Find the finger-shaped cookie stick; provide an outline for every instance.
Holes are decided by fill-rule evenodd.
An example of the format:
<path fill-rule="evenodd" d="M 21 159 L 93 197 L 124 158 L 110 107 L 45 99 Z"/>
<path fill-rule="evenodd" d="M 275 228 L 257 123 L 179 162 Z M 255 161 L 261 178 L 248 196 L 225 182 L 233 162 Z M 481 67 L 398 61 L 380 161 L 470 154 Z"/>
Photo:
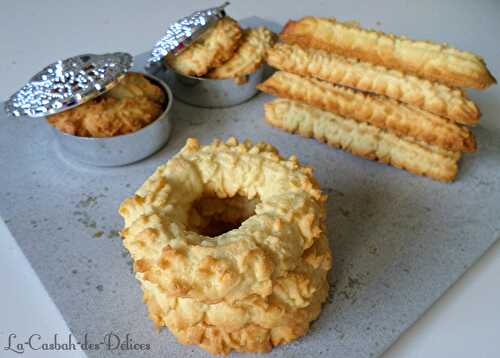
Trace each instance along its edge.
<path fill-rule="evenodd" d="M 302 76 L 318 78 L 329 82 L 383 95 L 412 105 L 462 124 L 474 124 L 479 121 L 480 113 L 478 107 L 466 95 L 462 90 L 406 74 L 398 70 L 390 69 L 352 58 L 343 57 L 327 51 L 282 43 L 278 43 L 267 52 L 267 61 L 269 65 L 281 70 L 294 73 Z"/>
<path fill-rule="evenodd" d="M 391 165 L 419 175 L 427 176 L 440 181 L 451 181 L 455 178 L 458 168 L 457 163 L 461 153 L 447 151 L 440 148 L 406 138 L 399 137 L 389 131 L 375 127 L 367 123 L 362 123 L 297 102 L 285 99 L 278 99 L 265 104 L 265 117 L 267 122 L 276 127 L 291 133 L 295 133 L 327 143 L 333 147 L 340 148 L 359 156 Z"/>
<path fill-rule="evenodd" d="M 458 125 L 434 114 L 426 112 L 414 107 L 383 96 L 364 93 L 316 79 L 302 77 L 286 72 L 278 71 L 265 81 L 257 86 L 261 90 L 282 97 L 295 100 L 363 122 L 367 122 L 379 128 L 386 128 L 399 135 L 403 135 L 435 145 L 447 150 L 470 152 L 477 150 L 474 135 L 466 128 Z"/>
<path fill-rule="evenodd" d="M 305 17 L 297 21 L 288 21 L 281 34 L 281 39 L 286 42 L 327 50 L 345 56 L 352 57 L 383 66 L 393 68 L 425 78 L 441 82 L 456 87 L 467 87 L 483 89 L 497 82 L 488 70 L 482 58 L 472 53 L 449 47 L 445 44 L 438 44 L 426 41 L 414 41 L 405 37 L 362 28 L 345 23 L 338 22 L 333 18 Z"/>

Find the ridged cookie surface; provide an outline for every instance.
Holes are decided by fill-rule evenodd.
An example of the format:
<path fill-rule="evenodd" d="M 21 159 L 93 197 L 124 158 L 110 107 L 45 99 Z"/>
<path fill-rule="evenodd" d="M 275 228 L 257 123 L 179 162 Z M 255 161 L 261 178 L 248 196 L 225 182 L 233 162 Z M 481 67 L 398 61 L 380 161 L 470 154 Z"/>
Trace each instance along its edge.
<path fill-rule="evenodd" d="M 467 128 L 459 126 L 443 118 L 383 96 L 373 95 L 364 93 L 316 79 L 303 77 L 283 71 L 278 71 L 265 81 L 257 86 L 261 90 L 277 96 L 299 101 L 329 111 L 334 112 L 342 116 L 371 124 L 377 127 L 388 129 L 399 135 L 403 135 L 435 145 L 447 150 L 468 152 L 477 150 L 474 136 Z"/>
<path fill-rule="evenodd" d="M 156 119 L 164 109 L 165 95 L 162 89 L 151 82 L 140 73 L 128 73 L 114 88 L 98 97 L 67 111 L 46 117 L 48 122 L 63 132 L 77 136 L 90 137 L 110 137 L 134 132 L 144 127 Z"/>
<path fill-rule="evenodd" d="M 352 58 L 343 57 L 327 51 L 282 43 L 278 43 L 267 52 L 267 60 L 268 64 L 278 69 L 307 77 L 312 77 L 338 84 L 386 96 L 413 105 L 422 109 L 462 124 L 474 124 L 479 121 L 480 113 L 478 107 L 466 95 L 462 90 L 427 80 L 392 69 L 388 69 L 382 66 L 375 65 Z"/>
<path fill-rule="evenodd" d="M 278 99 L 265 104 L 265 117 L 267 122 L 276 127 L 291 133 L 296 133 L 308 138 L 314 138 L 319 141 L 327 143 L 331 146 L 345 150 L 359 156 L 391 165 L 419 175 L 427 176 L 440 181 L 452 181 L 456 176 L 458 168 L 457 163 L 461 153 L 447 151 L 440 148 L 406 138 L 401 138 L 386 130 L 378 128 L 367 123 L 362 123 L 297 102 L 285 99 Z"/>
<path fill-rule="evenodd" d="M 257 27 L 243 30 L 243 34 L 241 43 L 234 56 L 221 66 L 211 71 L 206 77 L 217 79 L 237 78 L 238 77 L 245 76 L 255 71 L 261 65 L 264 60 L 266 50 L 272 46 L 274 39 L 274 34 L 268 29 L 264 27 Z"/>
<path fill-rule="evenodd" d="M 475 54 L 449 47 L 444 44 L 440 44 L 424 41 L 414 41 L 405 37 L 361 28 L 348 23 L 337 22 L 334 18 L 305 17 L 297 21 L 288 21 L 281 34 L 281 39 L 286 42 L 298 44 L 307 47 L 313 47 L 333 52 L 343 56 L 352 57 L 376 64 L 414 74 L 420 77 L 445 83 L 454 87 L 467 87 L 483 89 L 497 82 L 488 70 L 483 59 Z"/>
<path fill-rule="evenodd" d="M 238 22 L 229 17 L 224 17 L 185 50 L 176 56 L 165 56 L 166 64 L 179 73 L 190 76 L 196 76 L 200 77 L 205 75 L 212 69 L 220 66 L 231 58 L 239 45 L 242 33 Z"/>
<path fill-rule="evenodd" d="M 123 243 L 133 258 L 136 277 L 141 283 L 150 317 L 157 326 L 167 326 L 181 343 L 199 345 L 213 354 L 226 354 L 232 351 L 255 352 L 269 351 L 273 346 L 288 342 L 307 333 L 311 321 L 317 318 L 328 291 L 327 273 L 331 266 L 331 255 L 325 231 L 325 197 L 321 192 L 310 168 L 301 166 L 293 155 L 288 159 L 281 158 L 274 147 L 265 143 L 238 143 L 233 137 L 225 143 L 217 140 L 203 147 L 195 139 L 189 139 L 180 153 L 158 168 L 136 193 L 121 204 L 119 212 L 124 218 Z M 210 217 L 219 221 L 245 218 L 239 227 L 212 237 L 203 234 Z"/>
<path fill-rule="evenodd" d="M 166 96 L 163 89 L 150 81 L 142 74 L 133 72 L 128 72 L 125 76 L 117 85 L 107 92 L 106 91 L 104 96 L 116 98 L 116 99 L 133 98 L 144 96 L 152 101 L 162 105 L 165 103 L 165 98 Z"/>

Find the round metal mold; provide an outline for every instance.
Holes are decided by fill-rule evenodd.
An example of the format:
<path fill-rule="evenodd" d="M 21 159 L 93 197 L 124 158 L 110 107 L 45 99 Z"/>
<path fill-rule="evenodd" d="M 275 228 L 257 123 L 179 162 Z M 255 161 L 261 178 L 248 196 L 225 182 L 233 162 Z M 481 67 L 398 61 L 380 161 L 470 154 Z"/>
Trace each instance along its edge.
<path fill-rule="evenodd" d="M 246 82 L 241 84 L 236 83 L 235 79 L 212 79 L 200 77 L 186 76 L 178 73 L 171 69 L 163 71 L 158 71 L 156 75 L 167 82 L 173 92 L 176 99 L 188 104 L 200 107 L 209 108 L 223 108 L 237 105 L 247 101 L 253 97 L 258 93 L 256 86 L 258 83 L 262 82 L 264 73 L 264 66 L 260 66 L 256 71 L 246 76 Z"/>
<path fill-rule="evenodd" d="M 100 138 L 90 137 L 80 137 L 65 133 L 52 126 L 54 134 L 63 155 L 68 157 L 73 160 L 90 165 L 102 167 L 106 167 L 121 166 L 135 162 L 145 158 L 156 152 L 165 145 L 169 138 L 171 130 L 171 123 L 169 115 L 173 102 L 173 98 L 171 90 L 164 82 L 157 78 L 148 74 L 144 74 L 145 77 L 163 89 L 166 95 L 166 102 L 164 110 L 157 119 L 141 129 L 132 133 L 117 136 Z"/>

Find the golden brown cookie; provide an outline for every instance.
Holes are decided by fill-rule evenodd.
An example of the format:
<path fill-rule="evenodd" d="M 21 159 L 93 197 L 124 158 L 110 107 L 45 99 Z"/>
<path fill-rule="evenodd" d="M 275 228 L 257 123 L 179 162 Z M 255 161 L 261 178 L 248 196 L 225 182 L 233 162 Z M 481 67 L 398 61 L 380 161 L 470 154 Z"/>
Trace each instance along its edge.
<path fill-rule="evenodd" d="M 231 58 L 238 47 L 241 39 L 242 33 L 238 22 L 229 17 L 225 17 L 220 20 L 210 29 L 205 32 L 201 37 L 179 54 L 175 56 L 165 56 L 166 64 L 179 73 L 190 76 L 196 76 L 200 77 L 205 75 L 212 69 L 220 66 Z"/>
<path fill-rule="evenodd" d="M 378 128 L 367 123 L 363 123 L 312 107 L 308 105 L 286 99 L 278 99 L 265 104 L 265 118 L 271 125 L 291 133 L 296 133 L 308 138 L 314 138 L 319 141 L 327 143 L 331 146 L 345 150 L 355 155 L 388 164 L 398 168 L 404 169 L 415 174 L 426 176 L 441 181 L 452 181 L 456 176 L 458 169 L 457 161 L 460 157 L 460 153 L 447 151 L 438 147 L 415 141 L 409 138 L 400 137 L 387 130 Z"/>
<path fill-rule="evenodd" d="M 479 121 L 480 113 L 478 108 L 473 101 L 469 99 L 463 91 L 457 88 L 452 88 L 439 83 L 430 81 L 392 69 L 388 69 L 382 66 L 375 65 L 352 58 L 343 57 L 327 51 L 282 43 L 278 43 L 267 52 L 267 60 L 268 64 L 278 69 L 306 77 L 312 77 L 338 84 L 386 96 L 415 106 L 424 110 L 449 119 L 458 123 L 471 125 Z"/>
<path fill-rule="evenodd" d="M 289 21 L 284 28 L 280 38 L 285 42 L 326 50 L 344 56 L 356 58 L 372 63 L 414 74 L 420 77 L 444 83 L 454 87 L 468 87 L 482 89 L 496 83 L 495 79 L 488 70 L 483 59 L 475 54 L 449 47 L 445 44 L 438 44 L 426 41 L 419 41 L 411 40 L 405 37 L 362 28 L 338 21 L 333 18 L 305 17 L 297 21 Z"/>
<path fill-rule="evenodd" d="M 310 168 L 301 166 L 294 155 L 287 159 L 280 157 L 276 149 L 265 143 L 238 142 L 231 137 L 226 143 L 216 140 L 211 145 L 201 146 L 196 139 L 189 139 L 183 149 L 165 164 L 159 167 L 134 195 L 123 202 L 119 211 L 125 221 L 122 233 L 124 246 L 131 253 L 137 278 L 141 283 L 150 317 L 157 327 L 167 326 L 181 343 L 199 345 L 213 354 L 227 354 L 232 351 L 251 352 L 266 352 L 276 345 L 289 342 L 307 333 L 311 321 L 317 318 L 328 291 L 327 273 L 331 266 L 331 255 L 325 232 L 325 197 L 321 192 Z"/>
<path fill-rule="evenodd" d="M 282 97 L 306 103 L 324 110 L 333 112 L 347 118 L 352 118 L 359 121 L 369 123 L 377 127 L 389 129 L 398 135 L 406 136 L 435 145 L 447 150 L 470 152 L 477 150 L 474 136 L 467 128 L 459 126 L 443 118 L 383 96 L 368 94 L 312 78 L 305 78 L 287 72 L 279 71 L 274 74 L 264 82 L 256 86 L 261 90 Z"/>
<path fill-rule="evenodd" d="M 108 97 L 112 97 L 117 99 L 134 98 L 143 96 L 161 105 L 165 105 L 165 94 L 163 89 L 153 83 L 140 73 L 132 72 L 128 72 L 125 76 L 118 84 L 105 94 Z"/>
<path fill-rule="evenodd" d="M 48 122 L 60 130 L 69 134 L 86 137 L 110 137 L 134 132 L 144 127 L 156 119 L 162 113 L 165 103 L 165 95 L 162 89 L 151 82 L 140 73 L 128 73 L 114 88 L 100 96 L 72 109 L 56 114 L 47 117 Z"/>
<path fill-rule="evenodd" d="M 257 27 L 243 30 L 243 35 L 241 44 L 233 57 L 221 66 L 211 71 L 206 77 L 216 79 L 239 78 L 253 72 L 258 68 L 259 68 L 264 60 L 266 50 L 272 46 L 274 39 L 274 35 L 270 30 L 265 27 Z"/>

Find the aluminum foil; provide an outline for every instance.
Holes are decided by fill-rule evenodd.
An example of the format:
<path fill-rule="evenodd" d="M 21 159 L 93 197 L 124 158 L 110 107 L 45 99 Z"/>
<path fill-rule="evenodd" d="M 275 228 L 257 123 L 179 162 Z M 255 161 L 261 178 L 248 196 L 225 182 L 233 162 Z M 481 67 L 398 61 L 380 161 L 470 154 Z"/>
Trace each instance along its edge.
<path fill-rule="evenodd" d="M 113 87 L 125 74 L 132 67 L 133 59 L 129 53 L 115 53 L 99 55 L 91 54 L 85 54 L 58 61 L 48 66 L 38 73 L 23 87 L 8 99 L 4 106 L 6 112 L 12 116 L 19 116 L 26 115 L 32 117 L 42 117 L 67 110 L 94 98 Z"/>
<path fill-rule="evenodd" d="M 157 43 L 153 49 L 150 57 L 148 61 L 150 67 L 156 64 L 161 64 L 164 57 L 169 54 L 175 55 L 181 52 L 219 20 L 225 16 L 224 8 L 230 3 L 226 1 L 223 5 L 208 9 L 195 12 L 192 14 L 175 22 L 168 27 L 165 34 Z"/>

